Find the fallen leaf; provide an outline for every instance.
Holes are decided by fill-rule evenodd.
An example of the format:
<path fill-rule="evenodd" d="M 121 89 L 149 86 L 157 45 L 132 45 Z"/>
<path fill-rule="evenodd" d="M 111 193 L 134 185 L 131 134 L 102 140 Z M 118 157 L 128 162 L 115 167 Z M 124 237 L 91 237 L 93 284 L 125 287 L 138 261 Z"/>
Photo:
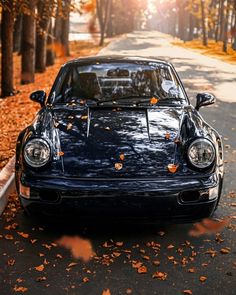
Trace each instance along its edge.
<path fill-rule="evenodd" d="M 158 103 L 159 99 L 155 97 L 152 97 L 150 101 L 150 104 L 154 105 Z"/>
<path fill-rule="evenodd" d="M 73 262 L 69 264 L 68 267 L 73 267 L 79 264 L 75 262 Z"/>
<path fill-rule="evenodd" d="M 133 261 L 132 263 L 132 267 L 135 268 L 140 268 L 141 267 L 143 263 L 141 262 Z"/>
<path fill-rule="evenodd" d="M 115 169 L 117 170 L 121 170 L 123 168 L 123 164 L 121 163 L 115 163 Z"/>
<path fill-rule="evenodd" d="M 40 265 L 36 267 L 35 266 L 35 270 L 39 271 L 40 272 L 44 270 L 44 265 L 42 264 Z"/>
<path fill-rule="evenodd" d="M 199 281 L 201 282 L 205 282 L 207 279 L 208 278 L 204 276 L 200 276 Z"/>
<path fill-rule="evenodd" d="M 120 158 L 121 161 L 124 161 L 125 157 L 124 154 L 120 154 L 119 158 Z"/>
<path fill-rule="evenodd" d="M 85 283 L 89 282 L 89 278 L 87 277 L 85 277 L 81 280 Z"/>
<path fill-rule="evenodd" d="M 15 286 L 13 290 L 16 292 L 20 292 L 24 293 L 24 292 L 28 291 L 28 288 L 21 286 Z"/>
<path fill-rule="evenodd" d="M 159 266 L 160 265 L 160 261 L 159 260 L 155 260 L 152 262 L 155 266 Z"/>
<path fill-rule="evenodd" d="M 9 266 L 13 266 L 15 264 L 15 260 L 13 259 L 9 259 L 7 263 Z"/>
<path fill-rule="evenodd" d="M 143 265 L 141 266 L 138 268 L 137 267 L 137 272 L 140 274 L 147 273 L 147 267 Z"/>
<path fill-rule="evenodd" d="M 45 281 L 46 279 L 46 277 L 44 276 L 42 277 L 37 277 L 36 280 L 38 282 Z"/>
<path fill-rule="evenodd" d="M 132 294 L 132 289 L 131 288 L 127 288 L 126 290 L 126 294 Z"/>
<path fill-rule="evenodd" d="M 102 295 L 111 295 L 111 293 L 109 289 L 105 289 L 104 291 L 103 289 Z"/>
<path fill-rule="evenodd" d="M 157 272 L 159 271 L 155 272 L 152 276 L 152 278 L 156 278 L 160 280 L 166 280 L 167 276 L 167 273 L 163 272 Z"/>
<path fill-rule="evenodd" d="M 7 234 L 3 237 L 5 237 L 5 239 L 9 240 L 13 240 L 13 236 L 9 234 Z"/>
<path fill-rule="evenodd" d="M 67 127 L 67 131 L 68 130 L 72 129 L 73 126 L 72 123 L 68 123 Z"/>
<path fill-rule="evenodd" d="M 191 290 L 183 290 L 182 292 L 183 294 L 192 295 L 193 294 Z"/>
<path fill-rule="evenodd" d="M 102 246 L 102 247 L 107 248 L 113 247 L 112 246 L 112 244 L 108 244 L 108 242 L 106 240 L 103 245 Z"/>
<path fill-rule="evenodd" d="M 176 173 L 177 169 L 178 169 L 178 165 L 172 164 L 168 164 L 167 169 L 168 167 L 168 171 L 172 173 Z"/>
<path fill-rule="evenodd" d="M 163 231 L 159 231 L 158 234 L 160 236 L 164 236 L 165 234 L 165 232 Z"/>
<path fill-rule="evenodd" d="M 64 152 L 63 151 L 59 151 L 57 154 L 57 156 L 64 156 Z"/>
<path fill-rule="evenodd" d="M 174 247 L 175 246 L 171 244 L 167 246 L 167 249 L 173 249 Z"/>
<path fill-rule="evenodd" d="M 88 116 L 87 115 L 83 115 L 79 118 L 82 120 L 87 120 L 88 118 Z"/>
<path fill-rule="evenodd" d="M 230 253 L 230 249 L 226 248 L 223 248 L 219 251 L 223 254 L 227 254 Z"/>
<path fill-rule="evenodd" d="M 169 140 L 171 136 L 169 132 L 166 132 L 165 137 L 165 139 Z"/>
<path fill-rule="evenodd" d="M 19 278 L 18 279 L 17 277 L 16 282 L 19 283 L 23 282 L 23 279 Z"/>
<path fill-rule="evenodd" d="M 187 270 L 189 271 L 187 272 L 191 273 L 195 273 L 195 269 L 193 268 L 191 268 Z"/>
<path fill-rule="evenodd" d="M 17 232 L 18 234 L 19 235 L 23 237 L 24 238 L 28 238 L 29 236 L 29 234 L 22 232 Z"/>
<path fill-rule="evenodd" d="M 37 239 L 32 239 L 29 241 L 33 244 L 37 242 Z"/>

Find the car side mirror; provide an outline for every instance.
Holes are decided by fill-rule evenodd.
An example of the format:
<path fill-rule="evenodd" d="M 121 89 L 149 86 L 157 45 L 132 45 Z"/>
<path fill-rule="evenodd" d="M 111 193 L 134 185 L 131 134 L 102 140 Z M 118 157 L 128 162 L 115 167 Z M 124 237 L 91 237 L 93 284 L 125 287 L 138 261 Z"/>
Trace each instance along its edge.
<path fill-rule="evenodd" d="M 215 96 L 209 93 L 199 93 L 199 95 L 198 93 L 196 97 L 197 99 L 197 100 L 195 108 L 197 111 L 201 108 L 200 107 L 209 105 L 214 104 L 216 100 Z"/>
<path fill-rule="evenodd" d="M 45 104 L 46 98 L 46 92 L 42 90 L 37 90 L 39 91 L 36 91 L 32 93 L 31 92 L 30 98 L 32 101 L 37 102 L 41 105 L 42 108 Z"/>

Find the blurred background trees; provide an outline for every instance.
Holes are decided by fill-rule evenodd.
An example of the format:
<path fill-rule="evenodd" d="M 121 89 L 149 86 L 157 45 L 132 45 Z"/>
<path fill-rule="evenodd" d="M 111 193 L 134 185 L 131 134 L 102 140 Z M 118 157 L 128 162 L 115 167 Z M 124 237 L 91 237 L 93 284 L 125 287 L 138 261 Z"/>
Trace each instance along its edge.
<path fill-rule="evenodd" d="M 202 40 L 203 45 L 207 46 L 209 39 L 222 43 L 222 51 L 227 52 L 229 46 L 236 50 L 236 0 L 29 0 L 0 0 L 1 24 L 1 97 L 6 97 L 15 93 L 13 77 L 13 53 L 21 55 L 21 84 L 33 83 L 35 72 L 44 73 L 47 66 L 53 65 L 56 53 L 66 56 L 70 55 L 69 47 L 70 25 L 70 15 L 77 13 L 77 18 L 84 14 L 88 15 L 87 20 L 88 31 L 94 36 L 99 36 L 99 43 L 102 47 L 105 39 L 136 30 L 156 30 L 167 33 L 186 41 L 190 41 L 197 38 Z"/>

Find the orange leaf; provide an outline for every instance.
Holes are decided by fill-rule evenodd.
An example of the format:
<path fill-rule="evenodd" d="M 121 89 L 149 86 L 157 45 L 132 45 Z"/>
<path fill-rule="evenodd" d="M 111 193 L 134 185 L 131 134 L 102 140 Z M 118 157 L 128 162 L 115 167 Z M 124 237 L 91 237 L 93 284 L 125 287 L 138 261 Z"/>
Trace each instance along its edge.
<path fill-rule="evenodd" d="M 168 171 L 172 173 L 176 173 L 177 169 L 178 169 L 178 165 L 173 164 L 169 164 L 168 167 Z"/>
<path fill-rule="evenodd" d="M 18 234 L 19 235 L 25 238 L 28 238 L 29 236 L 29 234 L 22 232 L 17 232 Z"/>
<path fill-rule="evenodd" d="M 227 248 L 223 248 L 219 251 L 223 254 L 227 254 L 230 253 L 230 250 Z"/>
<path fill-rule="evenodd" d="M 36 267 L 35 266 L 35 270 L 39 271 L 40 272 L 44 270 L 44 265 L 42 264 L 40 265 Z"/>
<path fill-rule="evenodd" d="M 191 290 L 183 290 L 183 294 L 192 295 L 193 294 Z"/>
<path fill-rule="evenodd" d="M 82 120 L 87 120 L 88 118 L 88 116 L 86 115 L 84 115 L 79 118 Z"/>
<path fill-rule="evenodd" d="M 199 281 L 201 282 L 205 282 L 207 279 L 208 278 L 204 276 L 200 276 Z"/>
<path fill-rule="evenodd" d="M 89 282 L 89 278 L 88 277 L 84 277 L 83 280 L 84 284 L 85 283 Z"/>
<path fill-rule="evenodd" d="M 154 273 L 152 277 L 152 278 L 156 278 L 160 280 L 166 280 L 167 276 L 167 273 L 163 272 L 158 272 L 158 271 Z"/>
<path fill-rule="evenodd" d="M 165 137 L 165 139 L 169 140 L 171 136 L 169 132 L 166 132 Z"/>
<path fill-rule="evenodd" d="M 125 157 L 124 154 L 120 154 L 119 158 L 120 158 L 121 161 L 124 161 Z"/>
<path fill-rule="evenodd" d="M 105 289 L 105 291 L 104 289 L 102 295 L 111 295 L 111 293 L 109 289 Z"/>
<path fill-rule="evenodd" d="M 150 104 L 154 105 L 158 103 L 159 99 L 154 97 L 152 97 L 150 101 Z"/>
<path fill-rule="evenodd" d="M 64 156 L 64 152 L 62 151 L 60 151 L 56 154 L 59 156 Z"/>
<path fill-rule="evenodd" d="M 73 267 L 79 264 L 75 262 L 73 262 L 69 264 L 68 267 Z"/>
<path fill-rule="evenodd" d="M 28 288 L 20 286 L 15 286 L 13 290 L 16 292 L 20 292 L 24 293 L 24 292 L 28 291 Z"/>
<path fill-rule="evenodd" d="M 115 169 L 117 170 L 121 170 L 123 168 L 123 164 L 121 163 L 115 163 Z"/>
<path fill-rule="evenodd" d="M 143 273 L 147 273 L 147 267 L 143 265 L 141 266 L 137 269 L 138 274 L 139 273 L 142 274 Z"/>

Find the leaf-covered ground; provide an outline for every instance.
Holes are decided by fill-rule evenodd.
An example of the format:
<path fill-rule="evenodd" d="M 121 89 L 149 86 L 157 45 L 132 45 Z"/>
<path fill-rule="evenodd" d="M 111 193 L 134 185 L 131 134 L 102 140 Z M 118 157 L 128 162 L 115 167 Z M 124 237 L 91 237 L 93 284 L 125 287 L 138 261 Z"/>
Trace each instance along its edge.
<path fill-rule="evenodd" d="M 10 199 L 8 206 L 0 220 L 0 255 L 1 259 L 0 268 L 0 291 L 1 295 L 24 293 L 31 295 L 51 294 L 60 295 L 68 294 L 75 295 L 80 294 L 85 295 L 105 295 L 128 294 L 140 295 L 147 294 L 166 294 L 170 295 L 183 294 L 206 294 L 219 295 L 224 294 L 231 295 L 235 294 L 235 275 L 236 267 L 234 238 L 236 226 L 236 216 L 231 216 L 231 221 L 226 223 L 207 219 L 195 228 L 198 232 L 198 236 L 193 236 L 188 233 L 194 228 L 192 224 L 172 225 L 156 225 L 126 224 L 122 225 L 112 222 L 83 224 L 78 219 L 54 223 L 52 219 L 49 221 L 43 218 L 36 220 L 25 217 L 14 193 Z M 235 200 L 236 194 L 232 192 L 225 197 L 227 203 Z M 207 231 L 202 231 L 202 227 L 207 227 Z M 221 211 L 226 203 L 222 203 Z"/>
<path fill-rule="evenodd" d="M 35 82 L 27 85 L 20 85 L 20 56 L 14 55 L 14 66 L 15 88 L 19 92 L 17 95 L 3 99 L 0 99 L 0 169 L 4 167 L 15 152 L 15 146 L 17 137 L 20 131 L 24 129 L 29 124 L 30 124 L 39 108 L 38 104 L 31 101 L 29 98 L 30 93 L 36 90 L 43 89 L 48 93 L 57 74 L 62 64 L 71 59 L 83 56 L 96 54 L 101 48 L 95 45 L 92 42 L 80 41 L 71 42 L 71 56 L 66 58 L 64 57 L 58 57 L 55 62 L 55 65 L 48 67 L 46 72 L 41 74 L 36 74 L 35 78 Z"/>
<path fill-rule="evenodd" d="M 201 53 L 202 54 L 216 58 L 224 61 L 229 63 L 236 64 L 236 51 L 232 49 L 231 44 L 228 44 L 228 48 L 227 52 L 222 52 L 223 42 L 221 41 L 217 42 L 217 43 L 213 40 L 209 39 L 207 47 L 202 44 L 202 40 L 185 41 L 185 42 L 181 40 L 176 40 L 171 44 L 181 46 L 187 49 L 195 50 Z"/>

